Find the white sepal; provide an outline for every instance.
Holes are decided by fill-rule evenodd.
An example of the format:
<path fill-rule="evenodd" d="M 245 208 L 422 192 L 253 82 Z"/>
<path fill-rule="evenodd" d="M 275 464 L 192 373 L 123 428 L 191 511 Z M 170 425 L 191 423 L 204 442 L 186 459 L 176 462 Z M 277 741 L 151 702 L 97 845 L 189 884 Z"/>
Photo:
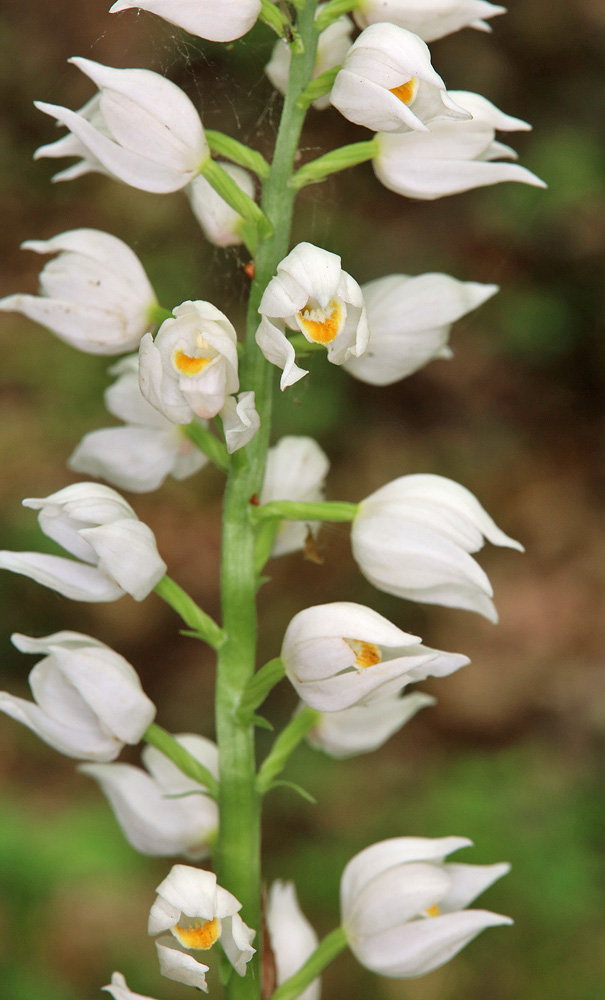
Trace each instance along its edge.
<path fill-rule="evenodd" d="M 192 209 L 206 238 L 214 245 L 222 247 L 242 244 L 241 228 L 244 220 L 214 189 L 204 177 L 200 175 L 191 182 L 186 189 Z M 222 168 L 248 197 L 254 199 L 256 191 L 254 179 L 250 173 L 237 165 L 224 162 L 220 164 Z"/>
<path fill-rule="evenodd" d="M 261 504 L 279 500 L 306 502 L 318 502 L 324 499 L 325 481 L 329 468 L 329 459 L 317 443 L 309 437 L 285 436 L 268 451 L 264 480 L 259 499 Z M 316 535 L 319 526 L 318 522 L 295 522 L 283 521 L 280 525 L 271 554 L 275 557 L 303 549 L 309 531 Z"/>
<path fill-rule="evenodd" d="M 134 3 L 129 0 L 116 0 L 109 12 L 114 13 L 133 8 L 150 12 L 198 37 L 217 42 L 225 42 L 232 41 L 246 34 L 253 26 L 257 19 L 261 9 L 260 0 L 138 0 Z"/>
<path fill-rule="evenodd" d="M 143 691 L 137 674 L 127 661 L 108 647 L 89 636 L 70 632 L 61 632 L 37 640 L 15 633 L 11 640 L 22 652 L 47 654 L 30 672 L 29 681 L 34 703 L 15 697 L 5 692 L 0 693 L 0 710 L 27 726 L 47 743 L 66 755 L 80 759 L 103 762 L 115 760 L 125 743 L 137 744 L 155 716 L 156 708 Z"/>
<path fill-rule="evenodd" d="M 372 164 L 377 177 L 387 188 L 405 196 L 427 200 L 501 182 L 514 181 L 540 187 L 546 186 L 542 180 L 525 168 L 513 163 L 493 162 L 498 156 L 515 157 L 514 151 L 495 141 L 495 130 L 525 130 L 530 127 L 524 122 L 502 113 L 490 102 L 478 95 L 460 91 L 452 91 L 450 95 L 457 104 L 473 115 L 470 121 L 434 121 L 429 132 L 400 134 L 380 133 L 378 137 L 379 151 Z"/>
<path fill-rule="evenodd" d="M 266 921 L 276 969 L 276 985 L 278 986 L 299 970 L 318 946 L 318 936 L 300 908 L 294 883 L 277 880 L 270 886 L 266 914 Z M 320 1000 L 321 986 L 320 980 L 316 978 L 299 996 L 299 1000 Z"/>
<path fill-rule="evenodd" d="M 377 588 L 411 600 L 473 610 L 496 623 L 497 614 L 491 599 L 493 592 L 486 574 L 470 555 L 482 548 L 484 536 L 494 544 L 523 551 L 523 547 L 500 530 L 469 490 L 447 478 L 433 475 L 412 475 L 401 477 L 378 490 L 362 502 L 352 527 L 353 554 L 362 572 Z"/>
<path fill-rule="evenodd" d="M 245 391 L 236 396 L 227 396 L 219 415 L 222 419 L 227 451 L 231 453 L 245 446 L 254 437 L 260 426 L 260 417 L 255 407 L 255 391 Z"/>
<path fill-rule="evenodd" d="M 362 286 L 370 332 L 370 341 L 366 353 L 359 358 L 350 358 L 344 365 L 345 369 L 356 378 L 373 385 L 389 385 L 413 373 L 433 359 L 451 356 L 447 343 L 452 324 L 495 294 L 499 286 L 469 282 L 462 282 L 444 274 L 430 273 L 413 277 L 397 274 L 374 280 Z"/>
<path fill-rule="evenodd" d="M 209 418 L 216 416 L 223 407 L 228 396 L 236 392 L 239 388 L 236 332 L 227 317 L 209 302 L 199 300 L 185 302 L 173 310 L 173 316 L 162 324 L 154 341 L 149 334 L 142 339 L 139 355 L 139 375 L 141 392 L 148 402 L 173 423 L 189 424 L 194 417 Z"/>
<path fill-rule="evenodd" d="M 35 102 L 37 108 L 70 129 L 77 142 L 65 144 L 63 139 L 38 149 L 34 158 L 74 155 L 82 156 L 84 162 L 54 178 L 64 180 L 88 171 L 99 169 L 136 188 L 154 193 L 166 193 L 182 189 L 200 172 L 201 167 L 211 156 L 198 113 L 187 95 L 175 84 L 156 72 L 140 69 L 114 69 L 84 58 L 72 58 L 72 62 L 98 86 L 100 92 L 95 103 L 90 102 L 78 112 L 42 102 Z"/>
<path fill-rule="evenodd" d="M 331 103 L 350 121 L 376 131 L 400 133 L 412 130 L 425 132 L 435 120 L 445 119 L 457 121 L 470 120 L 471 114 L 455 102 L 446 90 L 444 82 L 432 67 L 429 48 L 417 35 L 393 24 L 377 23 L 365 29 L 350 49 L 336 78 L 330 96 Z"/>
<path fill-rule="evenodd" d="M 451 852 L 471 844 L 466 838 L 450 837 L 433 840 L 407 837 L 388 840 L 363 850 L 346 866 L 341 883 L 341 905 L 342 921 L 351 949 L 362 964 L 378 974 L 398 978 L 414 977 L 430 971 L 445 963 L 482 930 L 489 926 L 513 923 L 509 918 L 485 911 L 461 909 L 508 870 L 509 865 L 469 866 L 446 863 L 444 859 Z"/>
<path fill-rule="evenodd" d="M 152 1000 L 152 998 L 131 991 L 126 982 L 124 975 L 117 971 L 112 974 L 111 983 L 101 989 L 111 994 L 114 1000 Z"/>
<path fill-rule="evenodd" d="M 270 280 L 263 294 L 259 308 L 262 320 L 256 335 L 257 342 L 267 360 L 285 369 L 280 383 L 282 390 L 307 373 L 295 365 L 295 350 L 285 336 L 284 327 L 301 332 L 308 342 L 327 347 L 328 360 L 339 365 L 352 356 L 363 354 L 367 347 L 369 334 L 364 302 L 360 287 L 354 279 L 342 269 L 340 256 L 308 243 L 299 243 L 277 266 L 277 275 Z"/>
<path fill-rule="evenodd" d="M 386 697 L 378 697 L 368 703 L 354 705 L 340 711 L 320 713 L 316 723 L 307 736 L 308 742 L 315 748 L 336 759 L 342 759 L 379 749 L 388 739 L 408 722 L 421 708 L 434 704 L 437 700 L 428 694 L 417 692 L 401 697 L 397 692 Z"/>
<path fill-rule="evenodd" d="M 218 809 L 216 803 L 202 792 L 204 787 L 186 776 L 166 757 L 154 747 L 145 747 L 142 752 L 143 761 L 149 773 L 128 764 L 84 764 L 78 769 L 96 780 L 107 797 L 127 839 L 135 849 L 147 855 L 158 856 L 185 855 L 193 860 L 208 856 L 211 842 L 218 828 Z M 181 734 L 174 738 L 218 778 L 218 752 L 215 744 L 200 736 Z"/>
<path fill-rule="evenodd" d="M 389 22 L 409 30 L 420 36 L 425 42 L 431 42 L 466 27 L 472 27 L 486 32 L 492 29 L 482 20 L 505 12 L 506 8 L 489 3 L 485 0 L 361 0 L 358 6 L 352 13 L 360 29 L 377 22 Z"/>
<path fill-rule="evenodd" d="M 157 303 L 154 292 L 140 262 L 132 250 L 118 238 L 97 230 L 81 229 L 67 232 L 45 241 L 30 240 L 22 244 L 23 248 L 42 254 L 58 253 L 57 257 L 45 265 L 40 274 L 40 292 L 39 296 L 15 294 L 0 300 L 0 311 L 17 311 L 48 328 L 62 340 L 87 353 L 108 355 L 124 353 L 137 347 L 142 336 L 150 327 L 150 309 Z"/>

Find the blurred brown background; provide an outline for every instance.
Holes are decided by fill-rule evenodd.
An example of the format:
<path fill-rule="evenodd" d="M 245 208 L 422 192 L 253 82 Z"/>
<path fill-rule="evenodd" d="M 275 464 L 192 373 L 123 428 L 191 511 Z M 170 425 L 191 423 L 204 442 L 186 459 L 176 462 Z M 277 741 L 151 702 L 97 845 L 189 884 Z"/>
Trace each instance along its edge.
<path fill-rule="evenodd" d="M 347 526 L 327 526 L 319 537 L 324 565 L 311 565 L 296 554 L 271 564 L 272 581 L 261 591 L 262 638 L 259 663 L 276 654 L 289 617 L 306 604 L 342 599 L 366 602 L 433 646 L 470 655 L 473 664 L 447 680 L 422 685 L 439 699 L 376 754 L 337 764 L 305 748 L 287 773 L 318 798 L 314 808 L 285 790 L 267 798 L 265 836 L 267 877 L 296 878 L 303 907 L 321 933 L 335 925 L 339 872 L 356 850 L 393 835 L 467 835 L 476 841 L 469 862 L 512 861 L 513 872 L 478 904 L 514 916 L 515 928 L 485 934 L 451 964 L 417 981 L 377 980 L 344 955 L 326 972 L 324 997 L 387 1000 L 595 1000 L 603 993 L 603 799 L 605 531 L 602 464 L 605 349 L 597 325 L 604 289 L 597 270 L 604 246 L 602 151 L 597 130 L 603 103 L 603 10 L 595 0 L 564 4 L 530 0 L 493 21 L 492 37 L 468 30 L 431 45 L 434 64 L 451 89 L 478 90 L 507 112 L 533 122 L 534 133 L 511 136 L 522 163 L 549 182 L 548 192 L 507 184 L 431 203 L 411 203 L 380 188 L 368 165 L 306 190 L 301 198 L 295 235 L 334 250 L 360 282 L 393 272 L 446 271 L 459 279 L 500 283 L 501 294 L 455 327 L 451 340 L 455 355 L 386 390 L 367 388 L 319 358 L 310 376 L 278 399 L 276 432 L 315 435 L 333 461 L 328 497 L 355 501 L 401 473 L 428 471 L 453 477 L 474 491 L 501 527 L 526 545 L 526 556 L 490 548 L 479 558 L 492 580 L 502 623 L 496 628 L 469 613 L 409 604 L 376 592 L 360 576 L 351 560 Z M 204 242 L 182 194 L 154 197 L 96 175 L 51 188 L 52 161 L 31 162 L 32 150 L 53 137 L 52 122 L 32 107 L 34 98 L 78 108 L 93 92 L 90 84 L 65 58 L 77 54 L 116 66 L 145 66 L 167 74 L 192 95 L 207 126 L 224 130 L 270 153 L 280 104 L 262 73 L 273 41 L 262 27 L 230 47 L 205 45 L 146 15 L 106 16 L 110 0 L 3 0 L 0 12 L 2 294 L 36 289 L 40 258 L 17 249 L 21 241 L 84 226 L 106 229 L 133 245 L 168 308 L 187 298 L 208 298 L 240 325 L 246 298 L 245 253 L 218 251 Z M 125 843 L 97 788 L 23 728 L 3 716 L 0 720 L 0 981 L 9 1000 L 91 1000 L 117 967 L 126 973 L 131 988 L 161 998 L 185 998 L 189 990 L 159 978 L 153 945 L 145 935 L 147 911 L 168 862 L 141 858 Z M 101 405 L 108 360 L 80 355 L 16 314 L 2 322 L 1 547 L 30 550 L 45 544 L 21 497 L 45 495 L 74 480 L 64 462 L 85 431 L 112 423 Z M 198 643 L 176 636 L 176 618 L 154 595 L 141 605 L 127 599 L 105 606 L 75 605 L 19 577 L 0 575 L 3 687 L 25 696 L 31 660 L 13 650 L 11 631 L 40 635 L 66 627 L 90 633 L 116 648 L 135 665 L 167 728 L 212 734 L 213 660 Z M 216 615 L 222 477 L 207 469 L 185 483 L 129 500 L 154 529 L 171 575 Z M 304 140 L 309 155 L 365 136 L 333 111 L 310 113 Z M 296 702 L 284 684 L 267 705 L 267 715 L 283 723 Z"/>

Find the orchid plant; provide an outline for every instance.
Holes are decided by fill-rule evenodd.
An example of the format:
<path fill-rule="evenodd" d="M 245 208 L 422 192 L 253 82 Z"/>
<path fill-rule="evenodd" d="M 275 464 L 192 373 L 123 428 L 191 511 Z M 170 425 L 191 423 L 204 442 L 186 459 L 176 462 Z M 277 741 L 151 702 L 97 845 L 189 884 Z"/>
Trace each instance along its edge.
<path fill-rule="evenodd" d="M 127 593 L 141 601 L 154 591 L 176 611 L 191 634 L 216 650 L 216 744 L 203 734 L 170 734 L 154 721 L 156 711 L 129 662 L 95 638 L 67 631 L 40 638 L 12 637 L 19 650 L 43 656 L 29 675 L 34 702 L 0 693 L 0 708 L 57 750 L 84 762 L 79 769 L 100 784 L 129 842 L 142 853 L 200 862 L 173 865 L 160 885 L 148 919 L 163 976 L 206 991 L 206 956 L 217 941 L 223 950 L 222 979 L 227 1000 L 318 1000 L 322 968 L 347 946 L 364 966 L 384 977 L 416 977 L 444 964 L 482 930 L 511 920 L 468 905 L 508 869 L 508 864 L 472 865 L 446 860 L 471 842 L 460 836 L 399 836 L 368 847 L 350 861 L 341 878 L 341 924 L 319 943 L 291 883 L 275 882 L 261 908 L 261 805 L 303 739 L 335 759 L 375 750 L 434 698 L 407 686 L 450 674 L 468 663 L 466 655 L 436 650 L 370 608 L 345 600 L 300 609 L 285 632 L 279 656 L 258 667 L 256 596 L 268 560 L 307 547 L 322 522 L 350 522 L 353 554 L 362 574 L 379 590 L 415 601 L 470 610 L 497 622 L 490 580 L 473 556 L 485 543 L 523 549 L 500 529 L 468 489 L 439 475 L 404 475 L 357 503 L 323 499 L 329 459 L 311 437 L 291 436 L 272 442 L 271 405 L 277 366 L 282 392 L 309 374 L 304 361 L 314 351 L 379 391 L 438 357 L 447 357 L 450 325 L 499 289 L 443 274 L 388 275 L 363 286 L 343 268 L 340 256 L 304 241 L 291 248 L 291 224 L 298 190 L 368 160 L 380 182 L 400 194 L 426 200 L 508 180 L 543 187 L 539 178 L 514 162 L 515 152 L 495 139 L 496 132 L 530 128 L 475 93 L 447 91 L 426 43 L 467 26 L 484 31 L 503 9 L 483 0 L 192 0 L 118 0 L 110 11 L 146 10 L 203 39 L 231 43 L 261 19 L 278 36 L 266 74 L 285 98 L 271 162 L 233 136 L 205 130 L 193 102 L 178 86 L 149 69 L 114 69 L 80 57 L 71 60 L 99 89 L 78 111 L 41 102 L 37 107 L 69 131 L 36 151 L 36 157 L 77 158 L 54 179 L 66 181 L 92 171 L 155 194 L 184 190 L 206 238 L 219 247 L 242 245 L 249 253 L 250 294 L 244 339 L 218 305 L 198 299 L 163 308 L 133 250 L 110 234 L 82 228 L 23 245 L 36 253 L 57 255 L 40 272 L 40 295 L 13 294 L 0 301 L 0 309 L 20 311 L 81 352 L 124 356 L 109 370 L 117 379 L 106 392 L 107 408 L 124 426 L 90 432 L 68 461 L 73 470 L 111 483 L 78 482 L 46 497 L 23 501 L 38 514 L 40 528 L 68 554 L 0 552 L 0 568 L 20 573 L 76 601 L 113 602 Z M 112 486 L 140 494 L 157 489 L 168 474 L 181 481 L 209 462 L 226 474 L 222 531 L 221 622 L 215 621 L 170 577 L 151 530 Z M 306 110 L 331 106 L 375 135 L 297 165 Z M 287 677 L 301 703 L 259 767 L 255 755 L 255 728 L 268 724 L 257 712 L 272 688 Z M 143 1000 L 116 971 L 106 989 L 117 1000 Z M 142 742 L 145 770 L 116 760 L 124 745 Z"/>

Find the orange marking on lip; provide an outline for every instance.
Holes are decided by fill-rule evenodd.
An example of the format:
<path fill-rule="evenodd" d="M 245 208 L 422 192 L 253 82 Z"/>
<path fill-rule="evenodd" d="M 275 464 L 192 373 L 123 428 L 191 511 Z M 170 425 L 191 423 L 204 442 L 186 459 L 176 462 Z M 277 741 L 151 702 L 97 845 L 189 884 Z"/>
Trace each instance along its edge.
<path fill-rule="evenodd" d="M 417 88 L 417 82 L 415 78 L 411 78 L 409 81 L 405 82 L 397 87 L 391 89 L 390 92 L 407 106 L 411 103 L 415 96 Z"/>
<path fill-rule="evenodd" d="M 441 913 L 439 906 L 435 904 L 427 908 L 425 912 L 428 917 L 435 917 L 440 915 Z"/>
<path fill-rule="evenodd" d="M 173 362 L 178 371 L 188 377 L 191 377 L 198 374 L 209 364 L 211 359 L 203 357 L 191 357 L 181 350 L 176 350 L 173 357 Z"/>
<path fill-rule="evenodd" d="M 347 639 L 348 644 L 356 654 L 355 666 L 364 669 L 375 665 L 383 661 L 379 647 L 373 643 L 359 640 Z"/>
<path fill-rule="evenodd" d="M 219 937 L 221 930 L 220 920 L 216 917 L 209 921 L 202 921 L 191 927 L 184 927 L 177 925 L 172 929 L 183 945 L 188 949 L 209 950 Z"/>
<path fill-rule="evenodd" d="M 302 329 L 313 342 L 323 345 L 327 345 L 333 342 L 338 335 L 342 317 L 342 308 L 338 302 L 332 301 L 328 307 L 330 311 L 325 311 L 306 308 L 297 314 Z"/>

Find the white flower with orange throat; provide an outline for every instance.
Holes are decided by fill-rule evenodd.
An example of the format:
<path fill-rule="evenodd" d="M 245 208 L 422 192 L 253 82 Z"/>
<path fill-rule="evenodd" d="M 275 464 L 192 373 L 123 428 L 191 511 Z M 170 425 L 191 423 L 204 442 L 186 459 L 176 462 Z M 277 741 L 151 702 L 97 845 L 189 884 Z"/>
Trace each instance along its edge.
<path fill-rule="evenodd" d="M 208 951 L 218 940 L 238 975 L 246 974 L 246 965 L 255 951 L 251 944 L 256 932 L 248 927 L 239 915 L 241 904 L 234 896 L 217 884 L 215 873 L 183 865 L 175 865 L 157 889 L 157 897 L 150 911 L 148 930 L 152 936 L 169 930 L 172 936 L 161 937 L 156 942 L 161 972 L 168 978 L 207 991 L 205 975 L 209 967 L 196 959 L 193 952 Z"/>
<path fill-rule="evenodd" d="M 342 924 L 349 946 L 360 963 L 377 974 L 395 978 L 411 978 L 428 973 L 448 961 L 485 928 L 513 923 L 510 918 L 489 911 L 465 909 L 469 904 L 510 869 L 509 864 L 475 865 L 446 862 L 446 856 L 473 843 L 467 838 L 451 836 L 435 839 L 412 837 L 393 838 L 373 845 L 360 852 L 346 865 L 341 882 L 341 908 Z"/>
<path fill-rule="evenodd" d="M 236 332 L 228 318 L 208 301 L 186 301 L 173 310 L 173 316 L 163 323 L 154 340 L 150 335 L 144 337 L 141 343 L 139 359 L 139 375 L 141 392 L 148 402 L 174 423 L 189 424 L 194 417 L 211 418 L 217 415 L 223 407 L 227 396 L 237 392 L 239 386 Z"/>
<path fill-rule="evenodd" d="M 285 633 L 281 654 L 287 676 L 303 701 L 311 708 L 321 712 L 336 712 L 400 690 L 410 683 L 423 680 L 430 676 L 446 676 L 469 662 L 467 657 L 438 651 L 422 645 L 420 638 L 403 631 L 372 609 L 350 602 L 337 602 L 308 608 L 294 616 Z"/>
<path fill-rule="evenodd" d="M 428 131 L 429 124 L 438 119 L 470 120 L 471 114 L 455 102 L 447 92 L 443 81 L 433 68 L 428 47 L 417 35 L 393 24 L 379 23 L 365 29 L 350 49 L 336 78 L 330 97 L 331 103 L 350 121 L 376 131 L 389 132 Z"/>
<path fill-rule="evenodd" d="M 172 24 L 182 28 L 195 36 L 217 42 L 232 41 L 246 34 L 253 26 L 261 10 L 261 0 L 139 0 L 135 3 L 128 0 L 116 0 L 109 12 L 114 13 L 134 8 L 156 14 Z"/>
<path fill-rule="evenodd" d="M 340 256 L 303 241 L 298 245 L 278 264 L 277 275 L 270 280 L 262 297 L 259 309 L 262 319 L 256 334 L 256 341 L 267 360 L 283 369 L 280 385 L 282 390 L 302 378 L 308 372 L 295 364 L 295 348 L 285 333 L 285 328 L 301 333 L 310 344 L 326 348 L 329 361 L 340 366 L 350 357 L 362 355 L 367 348 L 369 333 L 363 297 L 359 284 L 342 268 Z"/>

